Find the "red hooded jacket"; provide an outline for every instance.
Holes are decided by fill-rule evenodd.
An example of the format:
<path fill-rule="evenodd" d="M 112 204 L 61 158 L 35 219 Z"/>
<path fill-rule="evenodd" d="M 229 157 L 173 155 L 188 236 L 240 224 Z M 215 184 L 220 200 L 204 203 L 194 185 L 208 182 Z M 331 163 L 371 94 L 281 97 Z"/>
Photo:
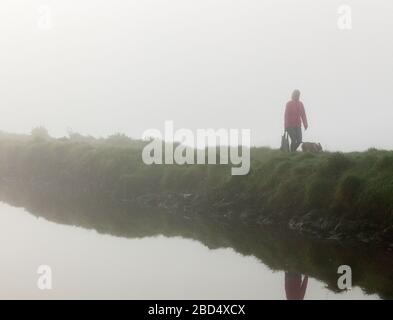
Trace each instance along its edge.
<path fill-rule="evenodd" d="M 301 127 L 301 123 L 303 122 L 304 127 L 307 128 L 308 126 L 307 118 L 303 104 L 301 101 L 292 101 L 294 100 L 290 101 L 286 104 L 285 115 L 285 129 L 292 128 Z"/>

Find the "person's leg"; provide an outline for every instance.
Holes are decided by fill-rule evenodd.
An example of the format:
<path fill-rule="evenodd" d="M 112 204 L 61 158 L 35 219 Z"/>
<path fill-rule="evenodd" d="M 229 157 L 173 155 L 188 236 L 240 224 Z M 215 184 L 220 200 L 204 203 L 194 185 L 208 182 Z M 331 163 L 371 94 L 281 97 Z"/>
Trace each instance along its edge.
<path fill-rule="evenodd" d="M 290 138 L 291 139 L 290 150 L 292 152 L 296 150 L 295 148 L 297 139 L 296 128 L 287 128 L 287 131 Z"/>
<path fill-rule="evenodd" d="M 301 127 L 296 127 L 298 128 L 294 128 L 295 134 L 296 142 L 293 148 L 293 151 L 296 151 L 298 147 L 299 147 L 302 142 L 302 132 Z"/>

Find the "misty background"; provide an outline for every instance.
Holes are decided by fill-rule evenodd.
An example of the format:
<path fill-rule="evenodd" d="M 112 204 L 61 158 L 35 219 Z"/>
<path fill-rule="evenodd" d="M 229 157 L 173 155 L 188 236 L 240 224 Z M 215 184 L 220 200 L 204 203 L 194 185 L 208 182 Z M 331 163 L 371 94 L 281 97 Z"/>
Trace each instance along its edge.
<path fill-rule="evenodd" d="M 69 130 L 98 137 L 119 132 L 138 139 L 147 128 L 164 130 L 164 120 L 173 120 L 176 128 L 243 128 L 252 130 L 252 145 L 278 147 L 283 129 L 284 107 L 293 89 L 300 88 L 310 125 L 303 141 L 317 141 L 330 150 L 364 150 L 370 147 L 393 149 L 393 89 L 393 2 L 389 0 L 355 0 L 351 1 L 319 0 L 129 0 L 70 0 L 66 1 L 24 0 L 2 0 L 0 6 L 0 131 L 27 133 L 35 126 L 45 126 L 53 136 L 65 136 Z M 338 7 L 344 3 L 352 7 L 352 30 L 341 30 L 337 27 Z"/>

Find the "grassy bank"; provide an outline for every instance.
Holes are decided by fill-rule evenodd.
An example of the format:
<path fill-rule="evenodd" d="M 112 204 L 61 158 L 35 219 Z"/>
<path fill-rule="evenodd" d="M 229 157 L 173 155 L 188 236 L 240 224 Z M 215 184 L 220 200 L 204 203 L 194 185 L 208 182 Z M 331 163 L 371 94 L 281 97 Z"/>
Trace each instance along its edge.
<path fill-rule="evenodd" d="M 300 230 L 329 235 L 369 233 L 377 233 L 389 238 L 393 232 L 393 151 L 370 150 L 366 152 L 309 154 L 305 153 L 288 154 L 266 148 L 251 148 L 251 172 L 246 176 L 230 176 L 230 166 L 220 165 L 145 165 L 141 159 L 142 149 L 146 142 L 131 139 L 121 135 L 112 136 L 106 139 L 96 139 L 75 134 L 67 138 L 55 139 L 38 132 L 31 135 L 0 134 L 0 176 L 3 185 L 12 180 L 18 180 L 42 189 L 55 189 L 64 194 L 81 197 L 85 194 L 97 194 L 121 201 L 128 201 L 144 195 L 165 194 L 181 194 L 189 199 L 188 208 L 217 216 L 229 217 L 251 223 L 284 223 Z"/>

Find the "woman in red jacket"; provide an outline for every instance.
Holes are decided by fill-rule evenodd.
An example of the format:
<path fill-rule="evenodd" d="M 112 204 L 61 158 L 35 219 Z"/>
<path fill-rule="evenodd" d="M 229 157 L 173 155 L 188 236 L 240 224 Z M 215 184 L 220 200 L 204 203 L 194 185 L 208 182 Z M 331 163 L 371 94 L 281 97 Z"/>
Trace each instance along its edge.
<path fill-rule="evenodd" d="M 307 118 L 303 104 L 300 100 L 300 91 L 295 89 L 292 95 L 292 100 L 286 104 L 285 115 L 285 129 L 288 133 L 291 139 L 291 150 L 292 152 L 296 151 L 299 146 L 302 142 L 302 134 L 301 123 L 307 131 L 308 125 Z"/>

